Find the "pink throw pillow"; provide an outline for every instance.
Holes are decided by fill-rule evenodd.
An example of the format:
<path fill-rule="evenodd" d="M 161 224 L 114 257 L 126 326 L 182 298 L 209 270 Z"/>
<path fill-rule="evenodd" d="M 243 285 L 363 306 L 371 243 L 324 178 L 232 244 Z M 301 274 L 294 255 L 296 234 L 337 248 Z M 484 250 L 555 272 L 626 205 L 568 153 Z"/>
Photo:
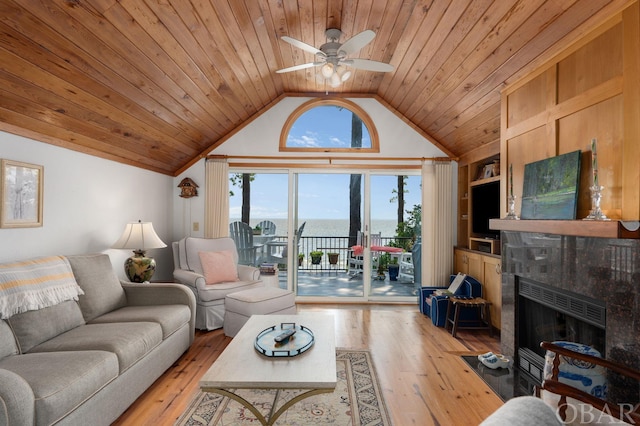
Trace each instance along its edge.
<path fill-rule="evenodd" d="M 206 285 L 228 282 L 238 281 L 237 267 L 234 261 L 233 253 L 230 251 L 220 251 L 216 252 L 198 252 L 205 278 Z"/>

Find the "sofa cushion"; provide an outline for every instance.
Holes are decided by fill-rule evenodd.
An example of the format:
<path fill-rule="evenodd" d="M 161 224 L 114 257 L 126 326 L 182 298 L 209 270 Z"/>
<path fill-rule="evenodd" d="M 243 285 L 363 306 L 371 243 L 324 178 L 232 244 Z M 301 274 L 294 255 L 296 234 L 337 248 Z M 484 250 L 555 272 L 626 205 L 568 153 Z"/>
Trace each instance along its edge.
<path fill-rule="evenodd" d="M 154 322 L 160 324 L 163 335 L 163 339 L 165 339 L 190 321 L 191 315 L 191 311 L 187 305 L 158 305 L 156 306 L 145 306 L 125 307 L 98 317 L 91 321 L 91 324 L 106 323 L 137 322 Z"/>
<path fill-rule="evenodd" d="M 4 320 L 0 320 L 0 359 L 10 355 L 14 355 L 18 353 L 18 348 L 16 343 L 15 338 L 8 324 Z"/>
<path fill-rule="evenodd" d="M 223 300 L 229 294 L 240 291 L 254 288 L 263 287 L 264 285 L 262 281 L 238 281 L 234 282 L 215 284 L 217 285 L 198 287 L 198 294 L 201 301 L 205 302 L 222 299 Z"/>
<path fill-rule="evenodd" d="M 162 330 L 160 324 L 149 322 L 129 322 L 123 323 L 88 324 L 69 331 L 37 346 L 32 349 L 31 353 L 42 352 L 101 350 L 115 353 L 118 359 L 120 373 L 125 371 L 162 342 Z"/>
<path fill-rule="evenodd" d="M 199 256 L 201 263 L 205 280 L 207 285 L 238 281 L 238 277 L 237 266 L 233 258 L 233 253 L 229 250 L 222 250 L 224 251 L 210 252 L 199 252 Z"/>
<path fill-rule="evenodd" d="M 84 320 L 79 306 L 77 302 L 70 300 L 54 306 L 33 311 L 29 311 L 19 314 L 13 316 L 7 320 L 15 335 L 21 353 L 29 352 L 32 348 L 54 337 L 84 324 Z"/>
<path fill-rule="evenodd" d="M 126 298 L 125 293 L 114 271 L 108 255 L 104 254 L 91 254 L 87 255 L 81 255 L 67 256 L 76 279 L 79 285 L 83 290 L 85 294 L 79 297 L 79 302 L 82 313 L 87 322 L 99 316 L 111 311 L 122 307 L 126 305 Z"/>
<path fill-rule="evenodd" d="M 12 356 L 0 360 L 0 369 L 9 370 L 22 377 L 30 386 L 33 392 L 35 399 L 36 424 L 53 424 L 93 395 L 118 376 L 118 362 L 115 354 L 102 351 L 75 351 L 68 352 L 36 353 Z"/>

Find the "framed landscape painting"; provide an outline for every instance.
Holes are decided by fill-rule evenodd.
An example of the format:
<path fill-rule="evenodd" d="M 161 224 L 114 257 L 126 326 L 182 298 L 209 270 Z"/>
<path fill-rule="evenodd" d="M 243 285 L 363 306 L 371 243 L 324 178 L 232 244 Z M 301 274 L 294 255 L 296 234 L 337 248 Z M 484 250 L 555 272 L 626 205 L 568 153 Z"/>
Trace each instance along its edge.
<path fill-rule="evenodd" d="M 2 203 L 0 211 L 0 228 L 37 227 L 42 226 L 43 176 L 43 167 L 41 166 L 8 160 L 2 160 L 0 174 L 0 192 L 2 196 Z"/>
<path fill-rule="evenodd" d="M 531 163 L 525 165 L 521 213 L 521 219 L 550 219 L 571 220 L 576 218 L 578 189 L 580 173 L 580 160 L 581 152 L 580 150 Z"/>

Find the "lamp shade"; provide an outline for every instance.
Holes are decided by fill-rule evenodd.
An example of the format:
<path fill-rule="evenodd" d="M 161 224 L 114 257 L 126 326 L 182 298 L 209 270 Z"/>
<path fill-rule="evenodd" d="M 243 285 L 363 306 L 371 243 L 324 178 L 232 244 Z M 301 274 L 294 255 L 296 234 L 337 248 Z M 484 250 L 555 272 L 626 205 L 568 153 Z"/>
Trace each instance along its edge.
<path fill-rule="evenodd" d="M 151 223 L 138 221 L 137 223 L 131 223 L 127 224 L 122 235 L 111 247 L 115 249 L 133 249 L 134 255 L 127 259 L 124 265 L 126 274 L 130 281 L 140 283 L 146 282 L 150 281 L 155 271 L 156 264 L 154 259 L 146 256 L 145 252 L 147 249 L 162 248 L 167 246 L 158 236 L 155 232 Z"/>
<path fill-rule="evenodd" d="M 122 235 L 111 247 L 115 249 L 129 249 L 145 251 L 148 249 L 163 248 L 167 246 L 158 236 L 155 231 L 151 222 L 143 222 L 139 221 L 132 223 L 128 223 Z"/>
<path fill-rule="evenodd" d="M 323 76 L 325 79 L 329 79 L 333 75 L 334 69 L 334 68 L 333 64 L 329 63 L 325 63 L 321 68 L 321 72 Z"/>

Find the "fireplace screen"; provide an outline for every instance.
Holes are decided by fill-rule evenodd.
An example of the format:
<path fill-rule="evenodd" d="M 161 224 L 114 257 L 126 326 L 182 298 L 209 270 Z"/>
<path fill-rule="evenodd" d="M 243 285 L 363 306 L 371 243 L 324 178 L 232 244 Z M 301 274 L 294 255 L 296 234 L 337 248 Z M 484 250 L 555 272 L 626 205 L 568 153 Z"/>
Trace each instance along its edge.
<path fill-rule="evenodd" d="M 606 314 L 604 304 L 596 300 L 530 280 L 521 278 L 519 282 L 518 325 L 518 347 L 529 349 L 544 358 L 544 352 L 538 345 L 543 341 L 568 341 L 585 344 L 605 354 L 605 342 Z"/>
<path fill-rule="evenodd" d="M 544 358 L 544 350 L 539 346 L 541 341 L 567 341 L 585 344 L 597 350 L 601 353 L 605 354 L 605 330 L 589 323 L 520 295 L 519 343 L 519 348 L 527 348 Z"/>

